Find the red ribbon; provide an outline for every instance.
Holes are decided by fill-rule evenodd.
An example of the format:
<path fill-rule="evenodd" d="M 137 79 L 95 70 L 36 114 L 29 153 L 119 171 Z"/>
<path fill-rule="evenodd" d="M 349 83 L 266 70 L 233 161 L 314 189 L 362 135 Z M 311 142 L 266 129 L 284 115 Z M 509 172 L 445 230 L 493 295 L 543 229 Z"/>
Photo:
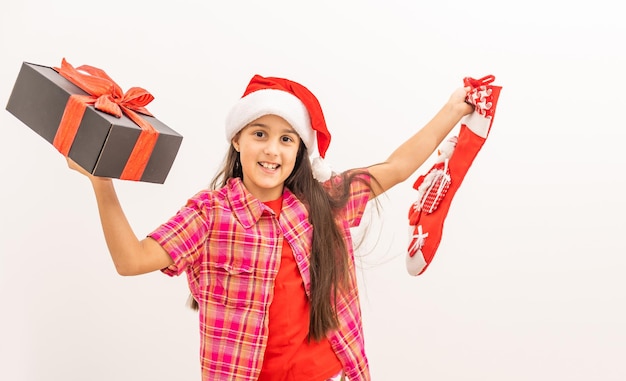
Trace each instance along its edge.
<path fill-rule="evenodd" d="M 142 129 L 139 136 L 119 179 L 130 180 L 140 180 L 156 143 L 159 134 L 149 122 L 142 118 L 138 113 L 153 116 L 144 106 L 151 102 L 154 98 L 147 90 L 135 86 L 123 94 L 121 87 L 112 80 L 103 70 L 87 65 L 75 68 L 63 58 L 61 68 L 54 68 L 59 74 L 90 95 L 71 95 L 68 101 L 52 145 L 64 155 L 67 156 L 74 140 L 85 111 L 88 105 L 93 105 L 98 110 L 120 118 L 124 114 Z"/>
<path fill-rule="evenodd" d="M 475 79 L 470 77 L 465 77 L 463 80 L 465 86 L 469 86 L 473 88 L 477 88 L 482 85 L 486 85 L 493 82 L 495 80 L 495 76 L 493 75 L 488 75 L 479 79 Z"/>

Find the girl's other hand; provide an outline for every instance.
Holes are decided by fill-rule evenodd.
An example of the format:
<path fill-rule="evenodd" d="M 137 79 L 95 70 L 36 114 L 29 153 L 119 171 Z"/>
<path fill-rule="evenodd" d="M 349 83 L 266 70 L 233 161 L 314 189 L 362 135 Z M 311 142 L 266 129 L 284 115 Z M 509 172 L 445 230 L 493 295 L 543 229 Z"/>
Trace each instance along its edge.
<path fill-rule="evenodd" d="M 474 111 L 474 106 L 470 104 L 465 101 L 468 93 L 472 88 L 468 86 L 466 87 L 461 87 L 455 90 L 450 97 L 448 103 L 453 109 L 459 113 L 464 116 L 469 114 Z"/>

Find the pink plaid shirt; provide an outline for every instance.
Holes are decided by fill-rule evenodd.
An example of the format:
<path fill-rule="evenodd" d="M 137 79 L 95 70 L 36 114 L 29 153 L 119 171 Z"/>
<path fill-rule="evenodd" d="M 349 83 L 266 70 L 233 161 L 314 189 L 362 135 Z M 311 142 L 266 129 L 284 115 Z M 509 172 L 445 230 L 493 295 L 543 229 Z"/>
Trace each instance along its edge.
<path fill-rule="evenodd" d="M 273 297 L 273 283 L 278 271 L 282 239 L 286 239 L 291 246 L 307 292 L 310 293 L 309 254 L 311 246 L 312 230 L 306 208 L 289 190 L 285 188 L 280 219 L 275 216 L 273 211 L 251 195 L 239 179 L 231 179 L 226 186 L 218 190 L 204 190 L 198 193 L 173 217 L 150 234 L 172 257 L 175 265 L 162 271 L 171 276 L 186 272 L 190 289 L 199 304 L 199 315 L 201 342 L 200 352 L 203 380 L 256 380 L 259 374 L 267 341 L 269 307 Z M 369 187 L 358 181 L 351 183 L 350 200 L 337 217 L 342 225 L 350 253 L 350 288 L 339 297 L 337 308 L 341 328 L 326 335 L 342 365 L 350 381 L 370 380 L 368 363 L 364 350 L 362 324 L 350 228 L 359 224 L 370 195 Z"/>

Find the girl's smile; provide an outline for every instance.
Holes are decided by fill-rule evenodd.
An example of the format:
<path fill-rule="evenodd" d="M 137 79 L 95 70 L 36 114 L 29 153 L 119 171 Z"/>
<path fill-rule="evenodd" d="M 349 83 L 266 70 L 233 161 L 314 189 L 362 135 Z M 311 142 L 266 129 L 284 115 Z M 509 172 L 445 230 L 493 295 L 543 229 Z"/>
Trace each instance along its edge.
<path fill-rule="evenodd" d="M 267 163 L 262 162 L 258 164 L 262 165 L 261 166 L 269 170 L 275 170 L 281 165 L 277 164 Z"/>

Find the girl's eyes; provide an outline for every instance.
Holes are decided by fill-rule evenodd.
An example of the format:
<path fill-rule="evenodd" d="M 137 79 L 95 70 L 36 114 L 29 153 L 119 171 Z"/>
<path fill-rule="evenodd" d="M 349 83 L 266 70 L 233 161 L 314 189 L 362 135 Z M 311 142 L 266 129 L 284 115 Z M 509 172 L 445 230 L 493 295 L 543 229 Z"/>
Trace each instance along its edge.
<path fill-rule="evenodd" d="M 266 132 L 259 130 L 253 132 L 253 135 L 258 138 L 267 138 L 267 136 L 268 136 Z M 292 136 L 286 135 L 285 135 L 280 138 L 282 142 L 287 143 L 295 142 L 295 140 Z"/>

